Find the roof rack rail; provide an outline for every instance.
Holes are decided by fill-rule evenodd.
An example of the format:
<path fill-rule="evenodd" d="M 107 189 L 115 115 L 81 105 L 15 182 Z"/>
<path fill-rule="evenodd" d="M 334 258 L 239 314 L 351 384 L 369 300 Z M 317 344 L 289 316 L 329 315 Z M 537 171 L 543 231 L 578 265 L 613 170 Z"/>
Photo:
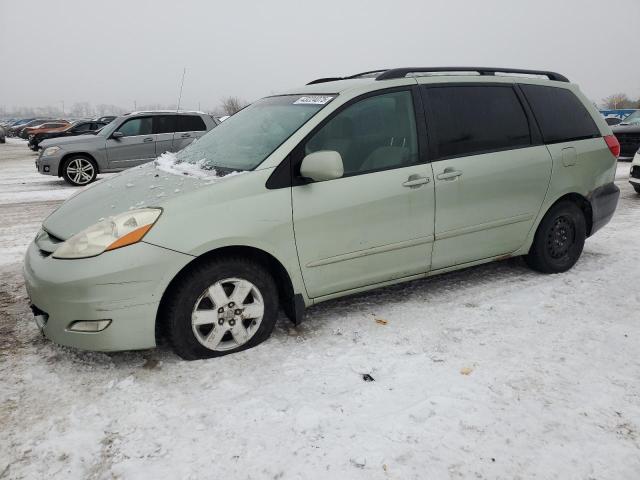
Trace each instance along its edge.
<path fill-rule="evenodd" d="M 388 69 L 376 69 L 378 70 L 373 70 L 359 73 L 352 75 L 344 77 L 328 77 L 316 79 L 306 84 L 310 85 L 328 82 L 349 79 L 354 79 L 377 73 L 383 73 L 388 71 Z"/>
<path fill-rule="evenodd" d="M 506 68 L 476 67 L 460 67 L 426 67 L 398 68 L 390 69 L 385 71 L 376 77 L 376 80 L 383 80 L 403 78 L 411 73 L 450 72 L 476 72 L 481 75 L 489 75 L 491 76 L 502 73 L 546 76 L 549 80 L 565 82 L 570 82 L 566 77 L 558 73 L 549 71 Z"/>

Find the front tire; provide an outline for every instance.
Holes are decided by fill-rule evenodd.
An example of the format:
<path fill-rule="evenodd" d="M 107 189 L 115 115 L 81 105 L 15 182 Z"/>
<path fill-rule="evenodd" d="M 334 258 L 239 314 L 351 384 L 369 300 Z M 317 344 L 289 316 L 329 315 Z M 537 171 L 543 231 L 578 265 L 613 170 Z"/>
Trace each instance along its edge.
<path fill-rule="evenodd" d="M 83 156 L 73 156 L 65 160 L 62 169 L 62 175 L 65 181 L 74 186 L 85 186 L 92 182 L 96 179 L 98 169 L 96 163 L 90 158 Z"/>
<path fill-rule="evenodd" d="M 228 258 L 223 260 L 213 260 L 193 267 L 177 281 L 163 305 L 159 319 L 174 350 L 183 359 L 192 360 L 222 356 L 251 348 L 265 341 L 270 335 L 276 322 L 278 307 L 278 292 L 272 277 L 262 266 L 242 258 Z"/>
<path fill-rule="evenodd" d="M 633 187 L 636 192 L 636 193 L 640 194 L 640 185 L 635 185 L 634 183 Z"/>
<path fill-rule="evenodd" d="M 577 261 L 581 255 L 586 237 L 586 224 L 584 213 L 576 204 L 566 201 L 562 201 L 552 207 L 547 213 L 540 224 L 536 232 L 533 244 L 528 254 L 525 258 L 526 263 L 533 269 L 543 273 L 560 273 L 569 270 Z"/>

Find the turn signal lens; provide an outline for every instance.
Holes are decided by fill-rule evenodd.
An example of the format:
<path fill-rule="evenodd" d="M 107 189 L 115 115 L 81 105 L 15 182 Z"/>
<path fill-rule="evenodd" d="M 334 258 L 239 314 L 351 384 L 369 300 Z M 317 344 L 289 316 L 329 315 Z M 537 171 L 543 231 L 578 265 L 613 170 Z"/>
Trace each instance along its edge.
<path fill-rule="evenodd" d="M 149 224 L 138 228 L 120 238 L 108 246 L 104 251 L 108 251 L 136 243 L 141 240 L 144 236 L 151 228 L 153 224 Z"/>

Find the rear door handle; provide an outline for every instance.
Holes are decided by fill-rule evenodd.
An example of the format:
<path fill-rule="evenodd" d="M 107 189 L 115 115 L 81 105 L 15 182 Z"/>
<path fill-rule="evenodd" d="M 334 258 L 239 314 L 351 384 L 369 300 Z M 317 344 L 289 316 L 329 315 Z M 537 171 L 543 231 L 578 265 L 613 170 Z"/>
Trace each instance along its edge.
<path fill-rule="evenodd" d="M 148 143 L 148 142 L 152 142 L 153 140 L 153 138 L 152 137 L 148 137 L 144 139 L 143 142 Z"/>
<path fill-rule="evenodd" d="M 408 188 L 418 187 L 424 184 L 426 184 L 430 182 L 430 178 L 426 177 L 422 177 L 414 174 L 415 175 L 410 175 L 408 180 L 401 184 L 405 187 L 410 187 Z"/>
<path fill-rule="evenodd" d="M 183 133 L 181 136 L 181 138 L 189 138 L 191 135 L 188 133 Z"/>
<path fill-rule="evenodd" d="M 461 171 L 448 168 L 442 173 L 437 175 L 436 178 L 439 180 L 452 180 L 462 175 L 464 173 Z"/>

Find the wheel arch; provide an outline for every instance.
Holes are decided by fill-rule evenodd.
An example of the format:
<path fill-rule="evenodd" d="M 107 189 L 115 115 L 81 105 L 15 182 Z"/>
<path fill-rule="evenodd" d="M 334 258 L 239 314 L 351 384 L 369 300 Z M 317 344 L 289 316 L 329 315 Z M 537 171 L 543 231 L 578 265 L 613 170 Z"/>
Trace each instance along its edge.
<path fill-rule="evenodd" d="M 279 301 L 288 318 L 297 323 L 301 318 L 304 304 L 300 296 L 295 294 L 292 279 L 284 265 L 273 255 L 261 249 L 244 245 L 234 245 L 217 248 L 206 252 L 196 257 L 181 269 L 168 284 L 162 295 L 156 317 L 156 340 L 164 336 L 163 324 L 161 316 L 169 296 L 179 282 L 195 267 L 200 264 L 218 259 L 232 256 L 246 258 L 263 266 L 273 277 L 278 291 Z"/>
<path fill-rule="evenodd" d="M 542 220 L 549 210 L 559 203 L 564 201 L 568 201 L 573 203 L 580 208 L 584 215 L 586 224 L 587 237 L 591 236 L 593 224 L 593 208 L 589 199 L 577 192 L 571 192 L 563 195 L 550 204 L 541 218 Z"/>
<path fill-rule="evenodd" d="M 77 156 L 81 156 L 85 157 L 89 159 L 93 162 L 96 169 L 96 174 L 100 173 L 100 171 L 98 163 L 94 156 L 86 152 L 75 152 L 71 153 L 66 153 L 60 160 L 58 165 L 58 169 L 57 176 L 62 178 L 62 173 L 63 167 L 67 159 L 71 157 Z"/>

